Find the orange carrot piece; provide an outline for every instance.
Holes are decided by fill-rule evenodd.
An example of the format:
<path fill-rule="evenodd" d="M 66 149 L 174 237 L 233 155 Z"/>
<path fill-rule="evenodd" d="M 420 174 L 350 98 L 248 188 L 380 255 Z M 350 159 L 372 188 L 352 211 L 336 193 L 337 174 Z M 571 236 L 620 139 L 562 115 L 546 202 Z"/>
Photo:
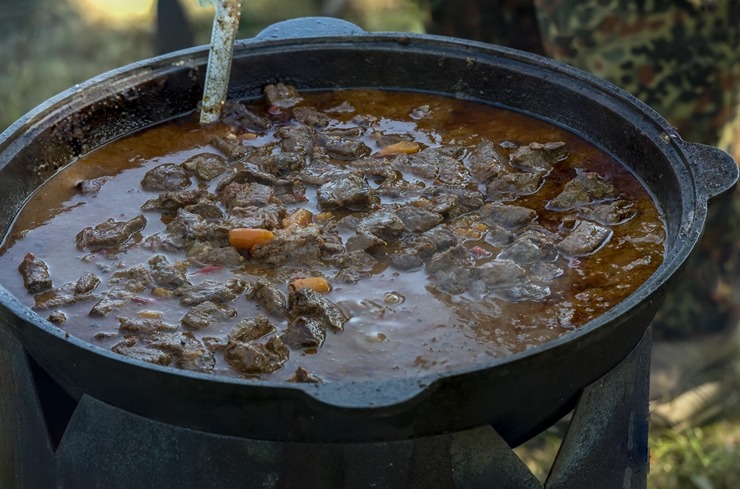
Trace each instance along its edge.
<path fill-rule="evenodd" d="M 382 156 L 388 156 L 400 154 L 404 153 L 407 154 L 414 154 L 420 150 L 420 146 L 417 142 L 403 140 L 398 142 L 384 147 L 380 149 L 377 153 L 377 155 Z"/>
<path fill-rule="evenodd" d="M 313 290 L 318 293 L 327 293 L 331 290 L 331 286 L 327 280 L 323 277 L 316 276 L 312 277 L 297 278 L 291 281 L 290 286 L 295 290 L 303 288 L 308 288 Z"/>
<path fill-rule="evenodd" d="M 239 249 L 250 249 L 256 245 L 266 243 L 273 240 L 275 237 L 271 231 L 259 228 L 236 228 L 229 231 L 229 242 L 232 247 Z"/>
<path fill-rule="evenodd" d="M 313 222 L 313 215 L 308 209 L 300 208 L 295 211 L 282 220 L 283 227 L 289 227 L 295 225 L 303 227 L 307 226 Z"/>

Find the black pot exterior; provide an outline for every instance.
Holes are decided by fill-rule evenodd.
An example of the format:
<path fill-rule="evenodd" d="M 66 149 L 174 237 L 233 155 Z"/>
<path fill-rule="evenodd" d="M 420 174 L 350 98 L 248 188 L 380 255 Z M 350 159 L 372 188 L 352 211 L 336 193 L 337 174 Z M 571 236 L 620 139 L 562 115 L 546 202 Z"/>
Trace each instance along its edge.
<path fill-rule="evenodd" d="M 275 25 L 254 39 L 236 43 L 229 98 L 257 98 L 265 84 L 280 81 L 294 85 L 300 90 L 369 87 L 433 92 L 474 99 L 534 115 L 574 131 L 605 150 L 632 169 L 654 195 L 665 215 L 667 227 L 666 259 L 657 272 L 627 300 L 576 331 L 536 348 L 466 370 L 399 380 L 310 385 L 294 385 L 223 378 L 156 366 L 123 357 L 73 338 L 35 314 L 0 287 L 0 323 L 12 330 L 37 361 L 76 399 L 86 394 L 145 417 L 204 431 L 269 440 L 327 442 L 381 441 L 437 434 L 490 423 L 512 446 L 523 442 L 570 410 L 581 389 L 617 365 L 640 340 L 671 281 L 675 280 L 702 233 L 709 200 L 728 194 L 737 180 L 737 164 L 717 148 L 684 142 L 659 115 L 620 89 L 563 64 L 534 55 L 490 45 L 433 36 L 364 33 L 355 26 L 327 19 L 307 19 Z M 207 55 L 206 48 L 194 48 L 130 65 L 95 78 L 46 102 L 0 135 L 0 230 L 6 232 L 24 201 L 42 183 L 73 158 L 131 131 L 193 111 L 200 99 Z"/>

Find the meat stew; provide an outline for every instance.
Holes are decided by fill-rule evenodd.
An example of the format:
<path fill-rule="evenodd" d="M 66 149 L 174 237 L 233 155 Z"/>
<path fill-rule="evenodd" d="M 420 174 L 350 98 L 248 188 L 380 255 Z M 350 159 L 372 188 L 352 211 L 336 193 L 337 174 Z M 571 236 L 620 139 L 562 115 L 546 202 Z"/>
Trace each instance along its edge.
<path fill-rule="evenodd" d="M 475 364 L 477 359 L 507 355 L 549 341 L 589 321 L 624 299 L 652 274 L 662 260 L 664 232 L 660 213 L 641 183 L 615 160 L 577 136 L 545 122 L 487 105 L 428 94 L 358 90 L 302 94 L 286 84 L 266 86 L 264 100 L 227 104 L 222 123 L 202 128 L 190 117 L 141 131 L 83 156 L 40 188 L 21 213 L 0 257 L 1 268 L 20 272 L 6 278 L 8 288 L 48 319 L 75 336 L 118 353 L 154 363 L 216 374 L 301 382 L 411 375 L 418 371 L 449 370 Z"/>

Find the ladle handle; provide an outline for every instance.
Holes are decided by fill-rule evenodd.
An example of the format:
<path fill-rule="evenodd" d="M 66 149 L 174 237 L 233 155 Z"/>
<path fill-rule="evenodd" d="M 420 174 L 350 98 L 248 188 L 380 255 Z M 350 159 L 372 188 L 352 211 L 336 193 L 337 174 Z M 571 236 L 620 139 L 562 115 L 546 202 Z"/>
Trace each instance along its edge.
<path fill-rule="evenodd" d="M 716 147 L 697 143 L 683 142 L 683 149 L 689 160 L 695 163 L 692 167 L 696 181 L 701 191 L 706 195 L 707 202 L 728 194 L 734 189 L 738 181 L 739 171 L 737 162 L 727 153 Z"/>
<path fill-rule="evenodd" d="M 333 36 L 349 36 L 367 33 L 358 26 L 348 21 L 330 17 L 304 17 L 302 18 L 290 19 L 273 24 L 260 32 L 253 38 L 256 41 L 300 39 L 305 38 Z"/>

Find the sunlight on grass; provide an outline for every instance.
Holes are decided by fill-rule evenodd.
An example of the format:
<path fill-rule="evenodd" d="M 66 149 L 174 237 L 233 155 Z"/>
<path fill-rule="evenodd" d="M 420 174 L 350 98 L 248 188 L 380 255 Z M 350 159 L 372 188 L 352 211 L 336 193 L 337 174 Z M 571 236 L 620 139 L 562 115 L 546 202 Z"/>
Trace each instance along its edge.
<path fill-rule="evenodd" d="M 97 22 L 104 22 L 115 26 L 128 25 L 144 22 L 150 22 L 154 11 L 156 0 L 128 0 L 124 1 L 116 0 L 70 0 L 71 5 L 79 12 L 86 21 Z"/>

